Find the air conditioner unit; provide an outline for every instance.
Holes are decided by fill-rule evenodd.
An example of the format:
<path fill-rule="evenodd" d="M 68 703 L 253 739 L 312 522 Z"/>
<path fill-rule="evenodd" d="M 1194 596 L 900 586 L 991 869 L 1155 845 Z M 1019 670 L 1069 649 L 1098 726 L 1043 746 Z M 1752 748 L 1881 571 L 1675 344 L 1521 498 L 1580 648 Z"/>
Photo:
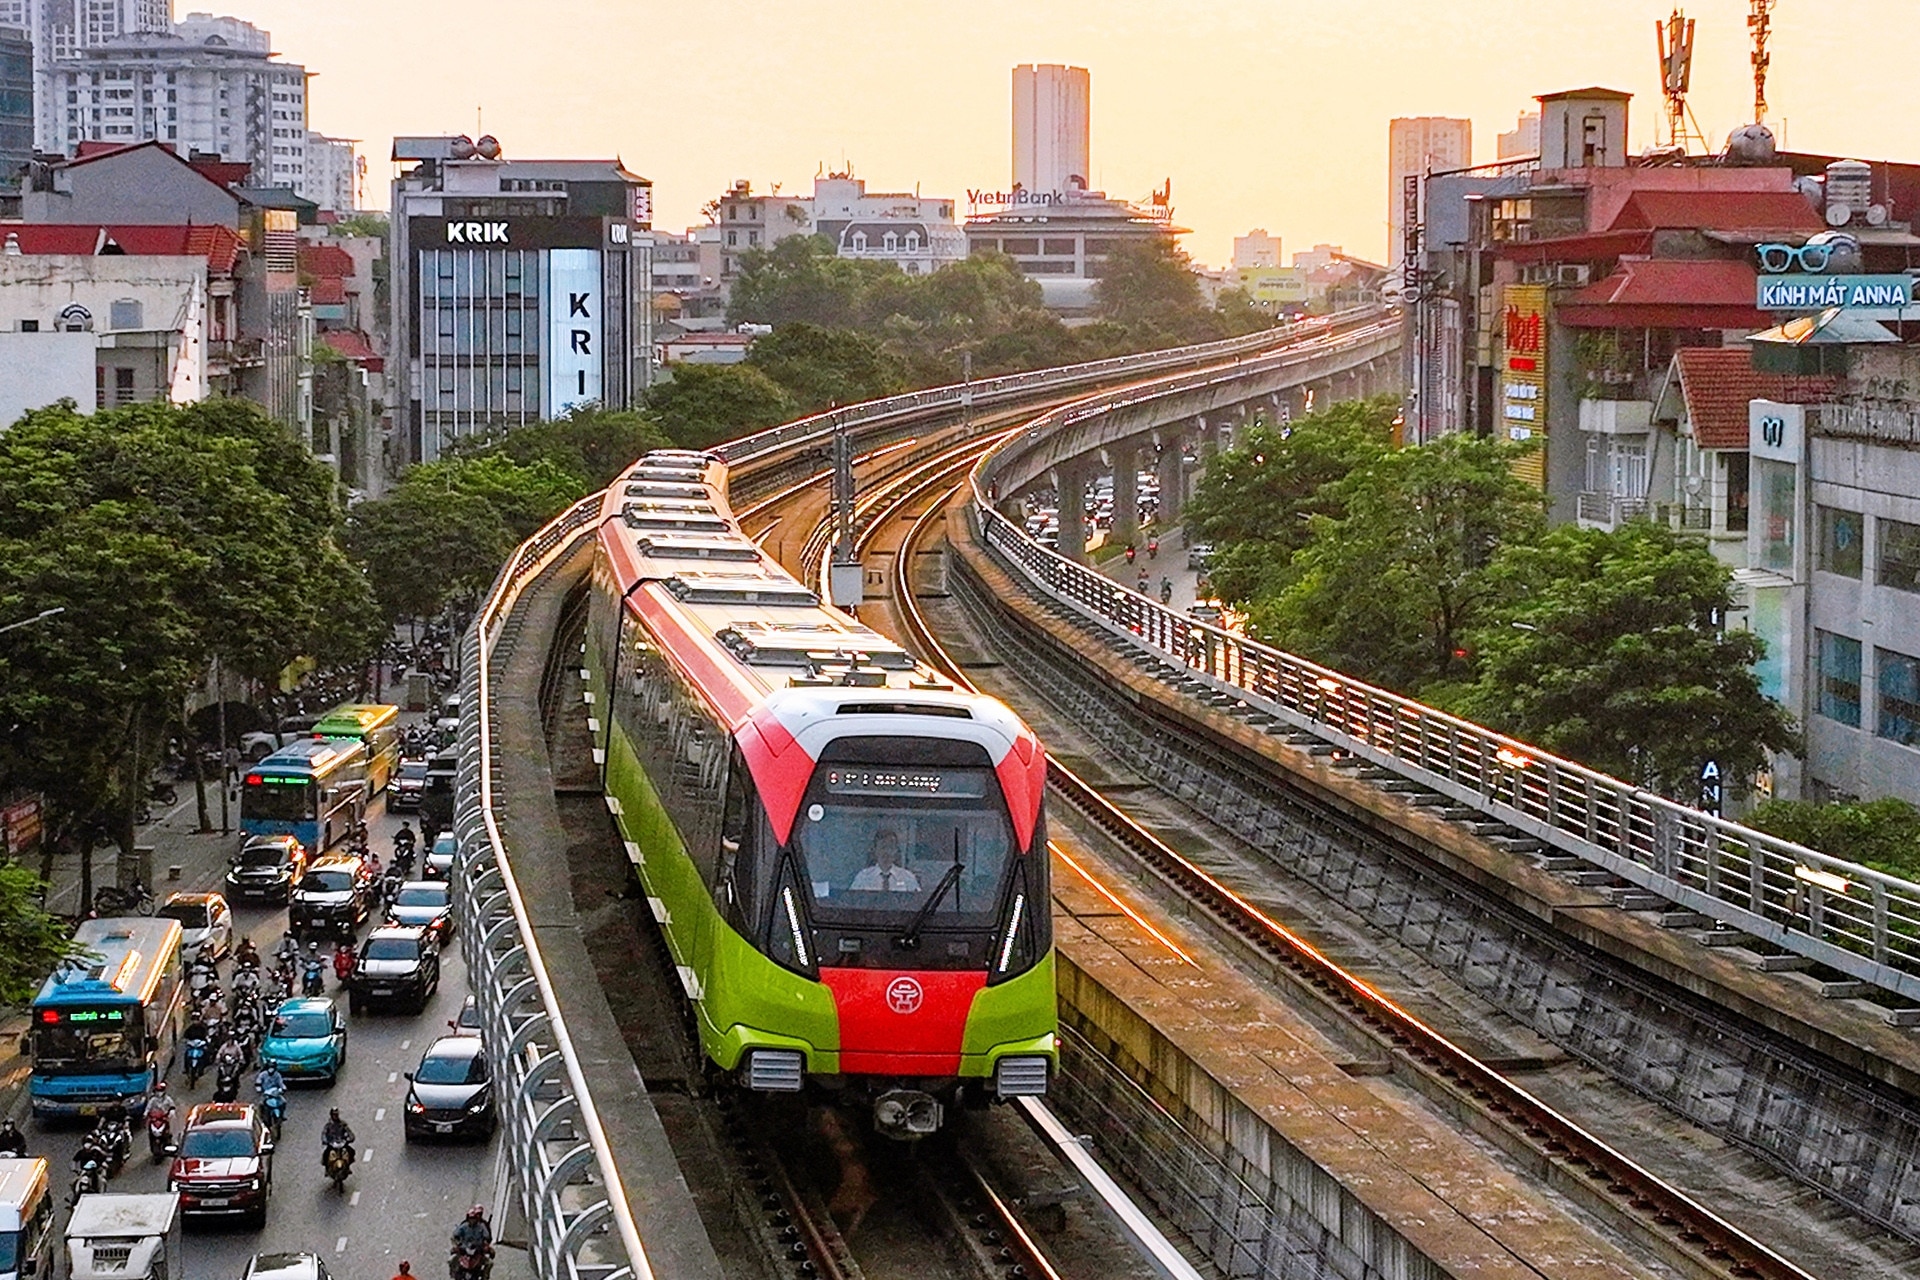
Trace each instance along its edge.
<path fill-rule="evenodd" d="M 1584 287 L 1591 282 L 1591 267 L 1586 264 L 1562 264 L 1557 266 L 1553 283 L 1565 287 Z"/>

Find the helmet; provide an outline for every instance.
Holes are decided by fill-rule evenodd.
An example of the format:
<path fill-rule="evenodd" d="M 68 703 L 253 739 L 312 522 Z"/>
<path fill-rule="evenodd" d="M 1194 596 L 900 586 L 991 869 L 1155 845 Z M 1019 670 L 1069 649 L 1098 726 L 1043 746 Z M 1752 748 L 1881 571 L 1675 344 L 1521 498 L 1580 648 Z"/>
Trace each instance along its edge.
<path fill-rule="evenodd" d="M 467 1220 L 471 1221 L 480 1219 L 484 1217 L 485 1211 L 484 1206 L 479 1204 L 475 1204 L 467 1211 L 466 1216 Z"/>
<path fill-rule="evenodd" d="M 317 941 L 310 941 L 308 944 L 308 951 L 311 953 L 318 954 L 319 946 Z"/>
<path fill-rule="evenodd" d="M 411 1275 L 410 1262 L 402 1259 L 398 1265 L 398 1274 L 403 1275 Z"/>
<path fill-rule="evenodd" d="M 163 1079 L 155 1084 L 154 1089 L 155 1093 L 166 1093 L 168 1085 Z"/>
<path fill-rule="evenodd" d="M 330 1109 L 329 1118 L 336 1120 L 340 1118 L 339 1108 L 335 1107 Z"/>

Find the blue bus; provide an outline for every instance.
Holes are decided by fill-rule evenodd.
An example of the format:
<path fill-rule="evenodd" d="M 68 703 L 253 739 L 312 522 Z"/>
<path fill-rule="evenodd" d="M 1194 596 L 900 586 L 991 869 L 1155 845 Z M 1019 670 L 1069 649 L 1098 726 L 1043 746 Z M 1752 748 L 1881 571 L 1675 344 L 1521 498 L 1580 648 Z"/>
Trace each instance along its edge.
<path fill-rule="evenodd" d="M 248 836 L 292 834 L 316 855 L 347 835 L 363 817 L 367 799 L 367 747 L 360 741 L 347 738 L 296 742 L 275 752 L 251 766 L 246 774 L 241 799 L 241 831 Z"/>
<path fill-rule="evenodd" d="M 180 959 L 182 930 L 178 922 L 168 918 L 136 917 L 85 920 L 76 931 L 79 956 L 52 972 L 30 1008 L 31 1028 L 26 1038 L 31 1070 L 28 1090 L 35 1117 L 88 1116 L 147 1095 L 172 1059 L 183 1023 L 185 998 Z"/>

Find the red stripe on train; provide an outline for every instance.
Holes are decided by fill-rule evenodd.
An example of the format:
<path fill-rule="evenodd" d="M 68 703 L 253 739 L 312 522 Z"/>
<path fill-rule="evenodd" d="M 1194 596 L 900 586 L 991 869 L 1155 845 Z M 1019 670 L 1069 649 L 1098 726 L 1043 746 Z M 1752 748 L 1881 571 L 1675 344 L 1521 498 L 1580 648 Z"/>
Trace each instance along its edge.
<path fill-rule="evenodd" d="M 974 998 L 986 985 L 986 973 L 977 970 L 904 972 L 884 969 L 821 968 L 820 979 L 834 994 L 839 1017 L 841 1071 L 850 1074 L 894 1074 L 920 1076 L 948 1076 L 958 1074 L 966 1025 Z"/>

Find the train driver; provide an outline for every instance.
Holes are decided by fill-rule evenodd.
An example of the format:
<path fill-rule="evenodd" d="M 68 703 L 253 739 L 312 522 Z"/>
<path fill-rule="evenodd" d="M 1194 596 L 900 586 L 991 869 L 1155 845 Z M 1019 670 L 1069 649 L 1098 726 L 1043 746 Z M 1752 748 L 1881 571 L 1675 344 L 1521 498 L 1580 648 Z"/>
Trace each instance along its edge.
<path fill-rule="evenodd" d="M 921 887 L 915 872 L 899 864 L 900 836 L 891 828 L 883 827 L 876 831 L 872 843 L 871 864 L 861 869 L 854 878 L 851 887 L 855 891 L 871 891 L 905 893 L 918 893 Z"/>

